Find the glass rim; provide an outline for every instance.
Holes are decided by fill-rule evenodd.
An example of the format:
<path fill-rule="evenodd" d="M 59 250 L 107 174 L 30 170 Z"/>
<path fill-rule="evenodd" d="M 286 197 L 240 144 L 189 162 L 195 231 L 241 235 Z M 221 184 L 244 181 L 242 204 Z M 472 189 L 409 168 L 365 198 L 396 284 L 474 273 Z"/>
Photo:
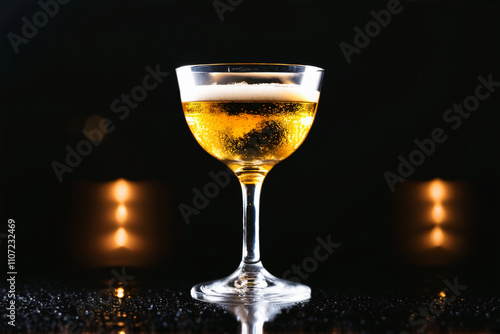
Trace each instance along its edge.
<path fill-rule="evenodd" d="M 214 63 L 196 64 L 186 65 L 180 66 L 175 69 L 176 72 L 182 72 L 194 67 L 199 67 L 222 66 L 270 66 L 268 67 L 275 66 L 292 67 L 303 68 L 307 71 L 325 72 L 323 68 L 313 65 L 296 64 L 280 63 L 252 63 L 236 62 L 234 63 Z M 273 73 L 293 73 L 295 72 L 279 71 L 267 71 Z M 257 73 L 257 71 L 253 72 L 243 72 L 243 71 L 239 73 Z M 208 71 L 205 73 L 213 72 L 215 71 Z M 237 71 L 230 73 L 238 73 Z"/>

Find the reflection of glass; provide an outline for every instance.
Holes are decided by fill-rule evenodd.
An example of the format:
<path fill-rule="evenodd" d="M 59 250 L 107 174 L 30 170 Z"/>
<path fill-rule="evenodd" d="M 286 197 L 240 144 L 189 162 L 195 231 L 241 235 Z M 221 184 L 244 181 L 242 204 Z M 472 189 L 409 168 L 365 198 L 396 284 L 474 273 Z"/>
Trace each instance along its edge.
<path fill-rule="evenodd" d="M 223 307 L 236 316 L 241 325 L 241 329 L 240 333 L 245 334 L 254 334 L 263 333 L 263 327 L 265 322 L 273 320 L 275 316 L 279 314 L 282 309 L 291 307 L 295 304 L 275 304 L 264 302 L 257 302 L 259 303 L 247 304 L 239 304 L 223 305 Z"/>
<path fill-rule="evenodd" d="M 223 279 L 196 285 L 191 291 L 193 297 L 200 300 L 218 302 L 244 303 L 262 300 L 277 302 L 293 302 L 310 298 L 310 288 L 301 284 L 280 279 L 266 271 L 260 262 L 259 237 L 259 200 L 262 183 L 266 175 L 273 166 L 293 153 L 303 142 L 312 125 L 316 111 L 323 74 L 323 69 L 311 66 L 276 64 L 214 64 L 186 66 L 177 69 L 181 98 L 186 119 L 190 129 L 200 145 L 209 153 L 230 167 L 239 179 L 243 193 L 243 254 L 241 264 L 233 274 Z"/>

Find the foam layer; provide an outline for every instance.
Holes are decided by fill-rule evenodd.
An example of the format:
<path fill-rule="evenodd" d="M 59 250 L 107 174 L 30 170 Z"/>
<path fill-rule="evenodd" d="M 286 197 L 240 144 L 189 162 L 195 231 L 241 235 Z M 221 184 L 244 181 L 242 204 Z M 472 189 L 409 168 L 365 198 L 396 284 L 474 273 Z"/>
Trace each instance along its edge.
<path fill-rule="evenodd" d="M 181 89 L 181 100 L 184 102 L 209 101 L 286 101 L 317 102 L 319 98 L 319 92 L 315 90 L 307 89 L 302 86 L 297 85 L 279 84 L 250 84 L 240 83 L 242 84 L 220 85 L 213 85 L 195 86 L 190 89 Z"/>

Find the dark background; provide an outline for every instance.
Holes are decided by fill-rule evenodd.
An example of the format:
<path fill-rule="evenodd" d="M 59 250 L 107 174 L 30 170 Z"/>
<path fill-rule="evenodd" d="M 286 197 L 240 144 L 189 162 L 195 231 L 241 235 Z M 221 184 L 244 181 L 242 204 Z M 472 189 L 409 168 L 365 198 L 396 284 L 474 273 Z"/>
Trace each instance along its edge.
<path fill-rule="evenodd" d="M 403 10 L 358 54 L 353 54 L 349 65 L 338 45 L 342 42 L 353 44 L 355 26 L 362 27 L 373 18 L 369 11 L 387 9 L 387 1 L 245 1 L 225 13 L 221 22 L 211 1 L 72 1 L 60 7 L 58 12 L 16 55 L 6 36 L 10 32 L 21 33 L 23 15 L 29 18 L 41 8 L 35 1 L 0 1 L 1 47 L 1 151 L 2 233 L 6 233 L 8 217 L 16 220 L 18 279 L 85 280 L 92 271 L 77 262 L 73 248 L 72 225 L 77 220 L 75 208 L 86 204 L 76 203 L 74 194 L 81 182 L 114 180 L 121 177 L 134 181 L 148 180 L 161 184 L 168 196 L 169 251 L 157 265 L 136 270 L 144 280 L 187 285 L 229 274 L 237 265 L 241 255 L 241 194 L 235 178 L 187 225 L 176 207 L 181 203 L 191 204 L 195 187 L 200 189 L 211 180 L 208 172 L 225 170 L 224 166 L 200 149 L 184 121 L 174 69 L 180 65 L 217 62 L 270 62 L 310 64 L 326 69 L 317 118 L 307 139 L 300 149 L 270 173 L 264 184 L 261 205 L 261 240 L 263 261 L 269 271 L 278 275 L 313 254 L 319 236 L 343 245 L 308 278 L 307 284 L 326 288 L 407 291 L 430 284 L 442 285 L 442 278 L 457 276 L 470 286 L 469 292 L 497 294 L 500 255 L 498 202 L 499 198 L 500 142 L 499 92 L 495 92 L 454 132 L 442 121 L 444 111 L 473 93 L 480 75 L 500 81 L 498 1 L 402 1 Z M 436 126 L 445 129 L 449 138 L 409 177 L 414 180 L 466 180 L 470 186 L 471 223 L 471 251 L 456 265 L 431 267 L 406 264 L 394 247 L 394 203 L 399 191 L 391 192 L 382 174 L 388 170 L 396 172 L 400 154 L 406 157 L 415 147 L 413 140 L 427 138 Z M 67 144 L 74 148 L 84 137 L 81 133 L 84 120 L 92 114 L 110 118 L 117 128 L 60 183 L 51 168 L 52 161 L 64 162 Z M 122 122 L 110 109 L 111 102 L 143 81 L 146 66 L 156 67 L 171 74 Z"/>

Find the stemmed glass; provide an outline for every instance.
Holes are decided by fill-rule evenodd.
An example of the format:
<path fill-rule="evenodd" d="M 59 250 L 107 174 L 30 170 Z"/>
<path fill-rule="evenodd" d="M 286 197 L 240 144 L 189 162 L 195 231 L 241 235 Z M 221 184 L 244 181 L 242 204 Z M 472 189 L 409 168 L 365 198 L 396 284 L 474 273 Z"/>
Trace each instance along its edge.
<path fill-rule="evenodd" d="M 291 155 L 302 143 L 310 130 L 315 116 L 324 70 L 317 67 L 304 65 L 245 63 L 229 63 L 183 66 L 176 69 L 183 109 L 189 128 L 202 148 L 228 166 L 240 180 L 243 196 L 243 251 L 241 263 L 234 273 L 225 278 L 195 285 L 191 290 L 192 297 L 203 301 L 227 303 L 252 303 L 260 301 L 284 303 L 309 300 L 311 291 L 308 286 L 278 278 L 270 274 L 263 266 L 260 259 L 259 234 L 259 201 L 261 188 L 264 178 L 274 165 Z"/>

